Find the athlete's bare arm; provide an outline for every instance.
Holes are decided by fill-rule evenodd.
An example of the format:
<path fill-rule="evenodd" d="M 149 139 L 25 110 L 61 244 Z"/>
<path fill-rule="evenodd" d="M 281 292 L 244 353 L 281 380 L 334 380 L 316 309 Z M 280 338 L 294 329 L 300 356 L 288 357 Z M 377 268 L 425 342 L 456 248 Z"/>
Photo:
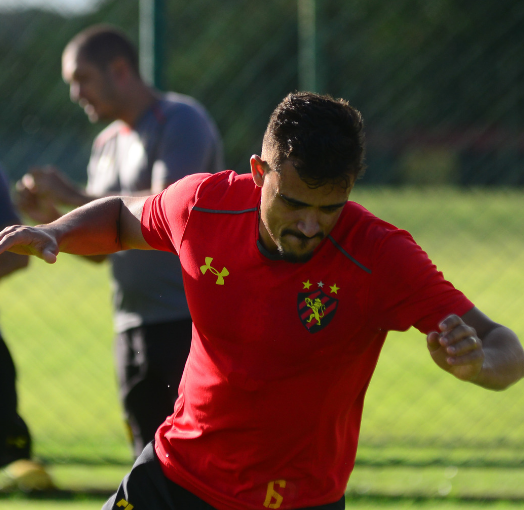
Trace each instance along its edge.
<path fill-rule="evenodd" d="M 59 252 L 81 255 L 90 255 L 107 254 L 128 249 L 152 249 L 143 238 L 140 222 L 143 206 L 147 197 L 108 197 L 91 202 L 74 210 L 51 223 L 34 227 L 16 225 L 4 229 L 0 234 L 0 253 L 7 251 L 20 254 L 34 255 L 50 263 L 54 263 Z"/>
<path fill-rule="evenodd" d="M 461 317 L 454 315 L 447 317 L 440 325 L 440 332 L 433 332 L 428 335 L 428 348 L 433 359 L 438 366 L 454 375 L 461 380 L 468 381 L 488 389 L 501 390 L 516 382 L 524 376 L 524 351 L 518 338 L 510 329 L 494 322 L 475 307 Z"/>

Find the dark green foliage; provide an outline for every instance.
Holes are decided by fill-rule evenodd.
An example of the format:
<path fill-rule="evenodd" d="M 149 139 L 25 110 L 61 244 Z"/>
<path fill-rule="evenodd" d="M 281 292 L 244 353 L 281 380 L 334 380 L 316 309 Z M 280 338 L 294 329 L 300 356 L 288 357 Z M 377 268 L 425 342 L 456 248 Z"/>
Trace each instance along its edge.
<path fill-rule="evenodd" d="M 412 182 L 413 176 L 403 166 L 412 149 L 443 148 L 457 164 L 441 180 L 461 184 L 523 184 L 524 144 L 520 136 L 524 98 L 524 6 L 513 0 L 460 1 L 370 0 L 317 0 L 318 91 L 347 99 L 364 113 L 368 136 L 368 171 L 363 182 L 394 183 Z M 192 0 L 165 0 L 165 61 L 162 71 L 164 88 L 192 95 L 204 103 L 216 120 L 224 138 L 227 166 L 241 172 L 248 171 L 248 156 L 260 150 L 261 138 L 271 111 L 284 96 L 298 87 L 298 57 L 297 0 L 269 0 L 262 2 Z M 60 54 L 70 37 L 84 27 L 101 20 L 121 26 L 138 44 L 139 0 L 104 1 L 97 13 L 72 18 L 35 10 L 3 14 L 0 29 L 0 98 L 0 159 L 13 177 L 21 175 L 30 163 L 59 163 L 76 179 L 83 181 L 90 143 L 100 126 L 90 126 L 80 108 L 69 102 L 67 88 L 60 79 Z M 426 182 L 423 168 L 414 182 Z M 427 172 L 435 172 L 429 162 Z"/>

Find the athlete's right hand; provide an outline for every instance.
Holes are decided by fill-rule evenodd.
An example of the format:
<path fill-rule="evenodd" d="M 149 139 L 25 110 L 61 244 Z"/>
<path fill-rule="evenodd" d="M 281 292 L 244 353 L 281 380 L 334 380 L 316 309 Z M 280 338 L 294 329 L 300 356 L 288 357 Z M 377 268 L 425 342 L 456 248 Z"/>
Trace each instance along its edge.
<path fill-rule="evenodd" d="M 6 251 L 26 255 L 33 255 L 38 257 L 49 263 L 55 263 L 59 249 L 58 244 L 52 234 L 42 227 L 34 227 L 17 225 L 13 225 L 6 228 L 0 232 L 0 253 Z"/>

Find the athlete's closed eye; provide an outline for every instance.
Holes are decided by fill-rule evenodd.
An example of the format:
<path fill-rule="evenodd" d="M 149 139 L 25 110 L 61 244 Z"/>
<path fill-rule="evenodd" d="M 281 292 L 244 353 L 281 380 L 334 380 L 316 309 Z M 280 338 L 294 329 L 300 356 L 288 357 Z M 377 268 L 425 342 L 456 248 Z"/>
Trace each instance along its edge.
<path fill-rule="evenodd" d="M 310 207 L 314 207 L 312 205 L 302 202 L 286 196 L 282 194 L 279 194 L 280 199 L 290 208 L 294 209 L 298 209 Z M 339 203 L 325 206 L 321 206 L 319 209 L 323 212 L 327 214 L 332 214 L 340 210 L 344 206 L 346 202 Z"/>
<path fill-rule="evenodd" d="M 309 204 L 304 203 L 285 196 L 281 194 L 279 195 L 282 201 L 289 207 L 294 209 L 298 209 L 306 207 L 309 207 Z"/>
<path fill-rule="evenodd" d="M 319 208 L 324 212 L 330 214 L 334 213 L 338 211 L 342 208 L 344 204 L 337 204 L 335 205 L 327 206 Z"/>

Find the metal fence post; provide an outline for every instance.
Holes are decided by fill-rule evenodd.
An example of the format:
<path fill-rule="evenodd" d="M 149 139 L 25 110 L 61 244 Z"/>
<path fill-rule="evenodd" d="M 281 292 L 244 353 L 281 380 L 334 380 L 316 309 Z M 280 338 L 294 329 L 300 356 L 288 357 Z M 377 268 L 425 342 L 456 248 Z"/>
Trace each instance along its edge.
<path fill-rule="evenodd" d="M 165 0 L 140 0 L 139 48 L 140 70 L 145 81 L 160 89 L 163 88 L 164 37 Z"/>
<path fill-rule="evenodd" d="M 298 33 L 299 37 L 298 62 L 298 66 L 299 90 L 317 92 L 317 50 L 316 17 L 316 0 L 297 0 L 298 4 Z"/>

